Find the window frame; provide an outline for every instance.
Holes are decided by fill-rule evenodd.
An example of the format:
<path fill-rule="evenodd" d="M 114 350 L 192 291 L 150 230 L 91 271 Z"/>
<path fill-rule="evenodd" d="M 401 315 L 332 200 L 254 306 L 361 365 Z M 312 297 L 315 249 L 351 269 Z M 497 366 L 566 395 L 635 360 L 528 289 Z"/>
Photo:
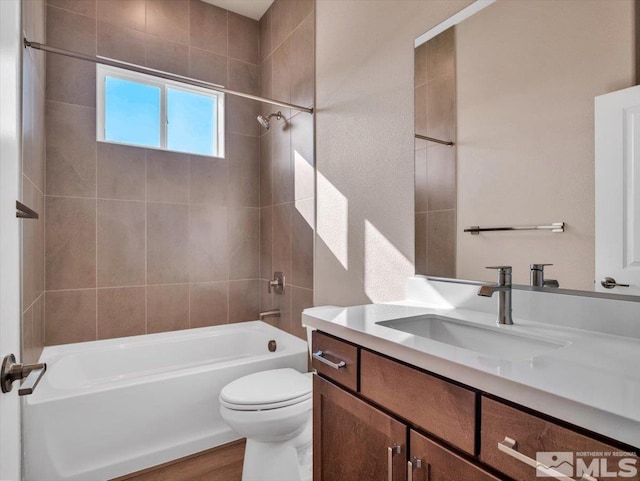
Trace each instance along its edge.
<path fill-rule="evenodd" d="M 135 147 L 194 155 L 223 158 L 225 157 L 224 93 L 176 81 L 165 79 L 148 74 L 135 72 L 120 68 L 101 64 L 97 64 L 96 69 L 96 138 L 98 142 L 121 145 L 126 145 Z M 105 93 L 106 77 L 111 77 L 159 88 L 160 92 L 160 147 L 139 144 L 113 141 L 105 138 Z M 217 151 L 210 155 L 193 152 L 173 150 L 167 148 L 169 121 L 167 117 L 167 92 L 168 88 L 179 90 L 190 93 L 216 98 L 216 110 L 214 114 L 217 128 L 213 135 L 216 142 Z"/>

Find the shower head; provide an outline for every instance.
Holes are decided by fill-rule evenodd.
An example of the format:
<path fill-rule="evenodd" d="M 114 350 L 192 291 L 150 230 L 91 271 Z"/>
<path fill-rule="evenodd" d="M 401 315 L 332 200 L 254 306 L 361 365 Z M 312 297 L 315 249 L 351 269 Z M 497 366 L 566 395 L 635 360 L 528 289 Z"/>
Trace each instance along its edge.
<path fill-rule="evenodd" d="M 270 126 L 270 119 L 275 116 L 277 120 L 281 120 L 282 116 L 282 114 L 279 110 L 277 113 L 273 113 L 269 115 L 266 117 L 263 115 L 258 115 L 257 118 L 258 122 L 267 130 L 269 130 Z"/>

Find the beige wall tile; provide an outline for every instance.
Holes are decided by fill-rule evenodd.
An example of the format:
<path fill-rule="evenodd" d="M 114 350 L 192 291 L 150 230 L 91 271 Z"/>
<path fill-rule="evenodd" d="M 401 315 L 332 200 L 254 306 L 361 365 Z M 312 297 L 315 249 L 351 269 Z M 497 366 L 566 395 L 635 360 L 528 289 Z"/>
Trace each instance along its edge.
<path fill-rule="evenodd" d="M 249 63 L 229 58 L 228 60 L 229 74 L 229 78 L 228 87 L 235 90 L 255 95 L 259 95 L 260 91 L 260 71 L 259 66 Z"/>
<path fill-rule="evenodd" d="M 190 0 L 154 0 L 146 2 L 146 32 L 174 42 L 185 44 L 189 44 L 189 6 Z"/>
<path fill-rule="evenodd" d="M 279 204 L 293 201 L 295 196 L 294 187 L 294 177 L 293 164 L 291 152 L 291 131 L 285 121 L 276 121 L 274 117 L 271 122 L 272 148 L 272 198 L 273 204 Z"/>
<path fill-rule="evenodd" d="M 26 363 L 37 362 L 37 359 L 34 355 L 34 345 L 35 343 L 33 337 L 33 309 L 31 307 L 22 314 L 21 320 L 22 338 L 21 336 L 22 344 L 22 362 Z"/>
<path fill-rule="evenodd" d="M 414 158 L 415 166 L 415 212 L 426 212 L 428 207 L 427 198 L 427 149 L 415 150 Z"/>
<path fill-rule="evenodd" d="M 22 224 L 22 235 L 21 239 L 22 245 L 22 253 L 21 257 L 22 263 L 21 269 L 22 273 L 22 312 L 32 304 L 36 297 L 36 293 L 34 283 L 34 278 L 36 274 L 36 259 L 32 256 L 37 242 L 36 235 L 36 227 L 38 222 L 44 222 L 43 218 L 36 220 L 25 220 Z M 21 200 L 23 204 L 35 210 L 35 205 L 36 188 L 26 176 L 22 175 L 22 185 Z"/>
<path fill-rule="evenodd" d="M 54 197 L 46 197 L 46 290 L 91 288 L 96 286 L 96 201 L 91 199 Z"/>
<path fill-rule="evenodd" d="M 106 200 L 98 200 L 97 213 L 97 279 L 98 287 L 107 287 L 145 285 L 146 281 L 145 262 L 145 202 Z"/>
<path fill-rule="evenodd" d="M 306 113 L 299 113 L 289 120 L 289 127 L 291 138 L 291 152 L 293 164 L 294 198 L 296 200 L 306 199 L 315 196 L 315 190 L 314 143 L 313 124 L 314 120 L 313 116 Z"/>
<path fill-rule="evenodd" d="M 102 20 L 117 24 L 126 27 L 135 29 L 141 31 L 145 31 L 146 25 L 146 4 L 145 0 L 97 0 L 97 11 L 98 17 Z"/>
<path fill-rule="evenodd" d="M 455 249 L 456 221 L 455 210 L 429 212 L 427 215 L 427 275 L 442 277 L 455 277 Z"/>
<path fill-rule="evenodd" d="M 105 339 L 141 335 L 145 333 L 146 321 L 146 287 L 128 287 L 120 288 L 98 289 L 97 294 L 97 339 Z"/>
<path fill-rule="evenodd" d="M 145 200 L 146 167 L 145 148 L 97 142 L 97 190 L 99 198 L 129 200 Z"/>
<path fill-rule="evenodd" d="M 227 57 L 204 50 L 190 46 L 189 51 L 189 76 L 198 79 L 224 86 L 227 86 Z"/>
<path fill-rule="evenodd" d="M 231 207 L 229 211 L 229 280 L 244 279 L 251 279 L 259 277 L 260 232 L 259 208 Z"/>
<path fill-rule="evenodd" d="M 146 34 L 146 58 L 148 67 L 159 70 L 179 75 L 188 76 L 189 70 L 189 50 L 188 46 Z"/>
<path fill-rule="evenodd" d="M 427 88 L 426 83 L 414 89 L 414 116 L 415 134 L 434 136 L 432 133 L 427 133 L 426 113 L 427 105 Z"/>
<path fill-rule="evenodd" d="M 146 64 L 145 36 L 142 32 L 115 24 L 98 20 L 97 29 L 97 54 L 103 56 L 118 60 L 143 66 Z"/>
<path fill-rule="evenodd" d="M 426 83 L 427 79 L 426 74 L 426 43 L 424 43 L 418 47 L 414 51 L 414 87 L 417 87 Z"/>
<path fill-rule="evenodd" d="M 95 18 L 96 14 L 96 0 L 47 0 L 46 4 L 56 7 L 75 13 Z"/>
<path fill-rule="evenodd" d="M 227 22 L 227 11 L 221 8 L 206 3 L 199 0 L 191 0 L 190 7 L 190 45 L 210 51 L 214 53 L 226 56 L 227 54 L 228 33 Z"/>
<path fill-rule="evenodd" d="M 180 204 L 147 203 L 147 284 L 187 283 L 189 274 L 188 250 L 189 206 Z"/>
<path fill-rule="evenodd" d="M 272 205 L 272 133 L 268 130 L 260 139 L 260 204 L 262 207 Z"/>
<path fill-rule="evenodd" d="M 259 24 L 260 46 L 260 59 L 263 63 L 270 55 L 272 51 L 271 32 L 271 25 L 272 7 L 270 7 L 265 13 L 260 20 Z"/>
<path fill-rule="evenodd" d="M 202 327 L 222 324 L 226 324 L 228 320 L 228 282 L 214 282 L 212 283 L 199 283 L 190 285 L 190 327 Z"/>
<path fill-rule="evenodd" d="M 96 103 L 96 68 L 94 64 L 84 61 L 66 57 L 52 55 L 47 58 L 46 69 L 47 84 L 46 91 L 47 99 L 91 107 L 95 107 Z"/>
<path fill-rule="evenodd" d="M 274 309 L 280 309 L 280 317 L 271 318 L 270 323 L 275 327 L 283 330 L 287 332 L 291 332 L 291 322 L 292 290 L 290 285 L 285 288 L 284 294 L 273 294 L 273 299 L 272 303 Z"/>
<path fill-rule="evenodd" d="M 225 100 L 226 118 L 226 128 L 227 132 L 253 136 L 259 136 L 261 128 L 256 119 L 260 111 L 260 104 L 255 101 L 233 96 L 227 96 Z"/>
<path fill-rule="evenodd" d="M 438 78 L 427 83 L 426 106 L 426 127 L 427 135 L 433 137 L 444 140 L 455 140 L 455 83 L 451 79 L 443 78 Z"/>
<path fill-rule="evenodd" d="M 297 26 L 308 15 L 313 11 L 313 0 L 276 0 L 272 7 L 272 44 L 275 49 Z"/>
<path fill-rule="evenodd" d="M 428 82 L 436 79 L 446 78 L 455 80 L 455 28 L 449 28 L 424 44 L 426 60 L 426 79 Z"/>
<path fill-rule="evenodd" d="M 260 86 L 261 96 L 267 98 L 273 98 L 272 91 L 272 78 L 273 74 L 272 69 L 272 57 L 270 57 L 262 63 L 260 70 Z M 265 103 L 261 103 L 260 108 L 262 114 L 266 116 L 270 114 L 272 111 L 278 107 Z"/>
<path fill-rule="evenodd" d="M 180 285 L 160 285 L 147 287 L 147 333 L 151 333 L 164 332 L 189 328 L 189 284 L 182 284 Z"/>
<path fill-rule="evenodd" d="M 228 160 L 229 172 L 229 201 L 231 205 L 250 207 L 259 207 L 260 203 L 260 138 L 230 133 L 226 137 L 226 155 Z"/>
<path fill-rule="evenodd" d="M 189 208 L 189 241 L 188 246 L 190 282 L 202 282 L 227 280 L 229 276 L 228 212 L 226 206 L 191 204 Z"/>
<path fill-rule="evenodd" d="M 190 156 L 190 166 L 189 170 L 190 178 L 190 197 L 189 201 L 192 203 L 204 203 L 220 205 L 226 205 L 228 194 L 228 159 L 214 158 L 198 156 Z"/>
<path fill-rule="evenodd" d="M 455 148 L 442 145 L 435 145 L 427 149 L 427 202 L 429 211 L 455 209 L 456 207 L 456 153 Z"/>
<path fill-rule="evenodd" d="M 260 283 L 258 279 L 251 280 L 229 281 L 229 322 L 240 322 L 244 321 L 257 320 L 259 316 L 260 297 L 259 293 Z"/>
<path fill-rule="evenodd" d="M 304 200 L 296 202 L 292 211 L 292 258 L 291 285 L 313 289 L 313 262 L 314 212 L 314 206 L 315 202 L 314 198 L 309 198 Z"/>
<path fill-rule="evenodd" d="M 288 40 L 277 48 L 272 55 L 272 98 L 276 100 L 287 102 L 291 102 L 291 42 Z M 288 109 L 287 112 L 283 111 L 286 117 L 290 116 Z"/>
<path fill-rule="evenodd" d="M 260 38 L 258 21 L 249 18 L 229 11 L 228 16 L 229 40 L 228 57 L 259 65 L 259 44 Z"/>
<path fill-rule="evenodd" d="M 95 55 L 96 51 L 96 20 L 91 18 L 49 6 L 47 9 L 47 43 L 50 46 L 73 51 L 89 55 Z"/>
<path fill-rule="evenodd" d="M 291 102 L 299 105 L 308 106 L 313 106 L 314 100 L 314 82 L 315 78 L 314 71 L 315 64 L 314 59 L 314 20 L 313 16 L 308 16 L 293 33 L 291 38 L 290 88 Z"/>
<path fill-rule="evenodd" d="M 269 207 L 260 208 L 260 278 L 269 280 L 273 278 L 272 260 L 273 238 L 273 207 Z"/>
<path fill-rule="evenodd" d="M 96 152 L 95 129 L 95 109 L 55 102 L 47 102 L 46 121 L 47 128 L 46 167 L 46 187 L 48 195 L 57 195 L 94 197 L 96 193 Z"/>
<path fill-rule="evenodd" d="M 273 237 L 272 266 L 273 272 L 278 271 L 283 272 L 286 277 L 290 278 L 292 271 L 292 229 L 291 225 L 293 204 L 290 203 L 273 206 Z"/>
<path fill-rule="evenodd" d="M 78 342 L 91 341 L 96 339 L 96 289 L 81 289 L 83 290 L 59 291 L 50 291 L 45 294 L 45 309 L 46 313 L 45 324 L 45 345 L 54 345 Z"/>
<path fill-rule="evenodd" d="M 146 151 L 147 159 L 147 179 L 146 184 L 148 201 L 169 202 L 188 202 L 189 198 L 189 156 L 186 154 L 149 149 Z"/>
<path fill-rule="evenodd" d="M 291 319 L 291 328 L 290 332 L 295 335 L 306 341 L 307 339 L 307 331 L 302 325 L 302 311 L 307 308 L 313 307 L 313 291 L 309 289 L 304 289 L 297 287 L 292 287 L 292 296 Z"/>
<path fill-rule="evenodd" d="M 427 275 L 427 213 L 423 212 L 424 213 L 416 213 L 415 218 L 415 273 L 419 275 Z"/>

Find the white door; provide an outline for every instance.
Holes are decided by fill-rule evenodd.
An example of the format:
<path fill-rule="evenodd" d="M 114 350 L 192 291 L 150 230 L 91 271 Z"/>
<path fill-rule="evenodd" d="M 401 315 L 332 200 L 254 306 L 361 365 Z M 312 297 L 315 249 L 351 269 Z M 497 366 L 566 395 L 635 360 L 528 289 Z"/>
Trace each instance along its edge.
<path fill-rule="evenodd" d="M 640 295 L 640 85 L 595 98 L 595 180 L 596 249 L 595 283 L 597 291 L 621 294 Z M 608 290 L 600 284 L 607 278 L 616 282 L 627 286 L 614 286 Z"/>
<path fill-rule="evenodd" d="M 10 353 L 20 356 L 20 245 L 19 221 L 16 217 L 15 202 L 19 197 L 20 162 L 21 148 L 21 57 L 20 0 L 0 0 L 0 263 L 0 360 Z M 0 394 L 0 480 L 20 481 L 20 404 L 16 388 L 9 393 Z"/>

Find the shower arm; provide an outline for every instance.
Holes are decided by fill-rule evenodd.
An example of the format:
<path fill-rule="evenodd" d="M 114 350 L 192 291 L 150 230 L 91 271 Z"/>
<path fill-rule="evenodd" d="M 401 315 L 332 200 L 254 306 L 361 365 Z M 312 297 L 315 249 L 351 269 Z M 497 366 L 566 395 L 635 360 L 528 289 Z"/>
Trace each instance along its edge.
<path fill-rule="evenodd" d="M 166 72 L 106 58 L 98 56 L 91 56 L 72 51 L 57 48 L 23 38 L 24 47 L 43 51 L 54 54 L 105 65 L 116 67 L 135 72 L 152 75 L 163 79 L 175 81 L 235 96 L 249 99 L 312 114 L 315 109 L 245 93 L 226 88 L 216 84 Z"/>

